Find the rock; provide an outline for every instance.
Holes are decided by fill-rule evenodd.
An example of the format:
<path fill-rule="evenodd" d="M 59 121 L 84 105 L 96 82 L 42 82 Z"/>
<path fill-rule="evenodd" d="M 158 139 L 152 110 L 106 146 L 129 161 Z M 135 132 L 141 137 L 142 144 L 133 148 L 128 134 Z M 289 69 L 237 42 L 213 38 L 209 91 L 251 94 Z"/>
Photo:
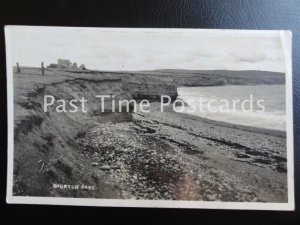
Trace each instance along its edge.
<path fill-rule="evenodd" d="M 102 170 L 110 170 L 112 168 L 110 166 L 106 165 L 102 166 L 99 168 Z"/>
<path fill-rule="evenodd" d="M 216 195 L 212 194 L 208 194 L 207 197 L 209 201 L 215 201 L 216 199 Z"/>
<path fill-rule="evenodd" d="M 117 166 L 112 166 L 109 168 L 114 169 L 120 169 L 120 166 L 115 165 Z"/>
<path fill-rule="evenodd" d="M 93 167 L 94 166 L 98 166 L 100 164 L 96 162 L 92 162 L 94 163 L 91 163 Z"/>
<path fill-rule="evenodd" d="M 155 191 L 155 187 L 150 187 L 149 189 L 148 187 L 148 192 L 154 192 Z"/>

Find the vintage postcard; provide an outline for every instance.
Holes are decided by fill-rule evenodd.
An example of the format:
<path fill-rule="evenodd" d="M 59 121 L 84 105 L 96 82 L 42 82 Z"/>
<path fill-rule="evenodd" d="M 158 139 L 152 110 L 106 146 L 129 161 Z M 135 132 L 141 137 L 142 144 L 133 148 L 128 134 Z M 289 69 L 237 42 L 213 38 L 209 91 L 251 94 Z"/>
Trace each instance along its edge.
<path fill-rule="evenodd" d="M 194 208 L 227 209 L 294 210 L 292 67 L 291 52 L 292 36 L 289 31 L 170 29 L 79 28 L 62 27 L 5 26 L 7 65 L 8 127 L 8 162 L 7 203 L 100 206 Z"/>

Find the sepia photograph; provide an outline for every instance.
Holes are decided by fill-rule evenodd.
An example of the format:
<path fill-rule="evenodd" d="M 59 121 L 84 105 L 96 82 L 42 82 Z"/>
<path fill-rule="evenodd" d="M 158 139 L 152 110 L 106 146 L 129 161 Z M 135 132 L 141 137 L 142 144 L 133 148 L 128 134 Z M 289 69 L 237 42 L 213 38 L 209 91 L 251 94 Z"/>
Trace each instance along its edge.
<path fill-rule="evenodd" d="M 7 203 L 98 206 L 236 209 L 294 210 L 293 136 L 291 47 L 292 37 L 291 31 L 179 29 L 42 27 L 36 26 L 5 26 L 7 69 L 8 145 Z"/>

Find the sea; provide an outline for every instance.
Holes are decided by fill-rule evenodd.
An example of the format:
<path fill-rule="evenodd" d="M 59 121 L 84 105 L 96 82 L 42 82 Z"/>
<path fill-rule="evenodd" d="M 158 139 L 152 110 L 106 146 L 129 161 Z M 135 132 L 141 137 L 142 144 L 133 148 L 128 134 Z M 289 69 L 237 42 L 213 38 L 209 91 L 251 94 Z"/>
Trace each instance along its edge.
<path fill-rule="evenodd" d="M 185 106 L 177 106 L 176 109 L 181 112 L 217 121 L 227 122 L 232 124 L 243 125 L 260 128 L 284 131 L 286 130 L 286 110 L 285 85 L 254 85 L 256 86 L 226 85 L 228 86 L 188 87 L 177 87 L 178 99 L 182 100 L 186 103 Z M 250 106 L 251 94 L 253 100 L 252 109 Z M 242 105 L 240 102 L 247 101 Z M 234 106 L 233 101 L 237 102 Z"/>

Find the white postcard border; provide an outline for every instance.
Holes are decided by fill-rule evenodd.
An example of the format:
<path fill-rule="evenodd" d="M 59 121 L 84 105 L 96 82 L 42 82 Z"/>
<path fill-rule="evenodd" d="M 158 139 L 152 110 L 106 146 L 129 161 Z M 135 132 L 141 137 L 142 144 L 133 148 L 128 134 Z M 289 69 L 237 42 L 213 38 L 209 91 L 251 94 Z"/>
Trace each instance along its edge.
<path fill-rule="evenodd" d="M 7 203 L 18 204 L 58 205 L 91 206 L 126 207 L 177 208 L 227 209 L 248 210 L 282 210 L 291 211 L 295 209 L 294 194 L 294 146 L 293 127 L 292 72 L 292 59 L 291 57 L 292 35 L 290 31 L 260 30 L 230 30 L 218 29 L 183 29 L 161 28 L 95 28 L 73 27 L 57 27 L 35 26 L 5 26 L 6 55 L 7 83 L 7 105 L 8 125 L 7 129 L 8 133 L 7 174 L 7 195 L 6 199 Z M 14 129 L 13 88 L 13 71 L 11 34 L 11 30 L 20 28 L 25 29 L 40 29 L 41 31 L 51 29 L 80 30 L 96 30 L 100 29 L 107 32 L 118 31 L 128 32 L 132 31 L 147 32 L 187 32 L 198 33 L 202 35 L 206 34 L 225 35 L 228 33 L 248 33 L 261 35 L 263 32 L 267 35 L 277 32 L 280 34 L 286 63 L 286 98 L 287 132 L 287 167 L 288 189 L 288 203 L 268 203 L 246 202 L 196 201 L 166 200 L 157 200 L 107 199 L 85 198 L 42 197 L 27 197 L 13 196 L 13 173 Z"/>

